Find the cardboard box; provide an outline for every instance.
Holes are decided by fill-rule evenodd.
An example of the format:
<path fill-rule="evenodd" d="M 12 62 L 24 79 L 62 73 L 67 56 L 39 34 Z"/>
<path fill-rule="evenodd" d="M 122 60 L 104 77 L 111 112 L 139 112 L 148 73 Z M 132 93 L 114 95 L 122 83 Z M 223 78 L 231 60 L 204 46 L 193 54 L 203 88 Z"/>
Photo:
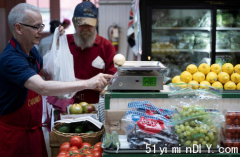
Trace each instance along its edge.
<path fill-rule="evenodd" d="M 121 128 L 121 120 L 124 115 L 125 115 L 127 110 L 105 110 L 105 122 L 104 127 L 105 125 L 106 132 L 111 133 L 112 131 L 116 131 L 119 135 L 125 135 L 124 129 Z"/>

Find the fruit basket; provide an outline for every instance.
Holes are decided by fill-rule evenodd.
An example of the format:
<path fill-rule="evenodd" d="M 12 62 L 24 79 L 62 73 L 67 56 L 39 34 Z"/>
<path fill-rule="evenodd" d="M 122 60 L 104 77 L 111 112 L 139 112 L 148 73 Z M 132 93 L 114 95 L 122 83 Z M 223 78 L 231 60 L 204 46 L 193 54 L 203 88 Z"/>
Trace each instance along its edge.
<path fill-rule="evenodd" d="M 55 125 L 54 125 L 53 129 L 52 129 L 54 133 L 58 136 L 59 143 L 62 143 L 70 141 L 70 138 L 73 136 L 78 136 L 82 138 L 83 142 L 87 142 L 91 144 L 91 145 L 95 145 L 98 142 L 100 142 L 103 135 L 105 129 L 104 128 L 103 126 L 100 131 L 91 133 L 65 133 L 58 131 L 59 127 L 64 123 L 59 123 Z"/>

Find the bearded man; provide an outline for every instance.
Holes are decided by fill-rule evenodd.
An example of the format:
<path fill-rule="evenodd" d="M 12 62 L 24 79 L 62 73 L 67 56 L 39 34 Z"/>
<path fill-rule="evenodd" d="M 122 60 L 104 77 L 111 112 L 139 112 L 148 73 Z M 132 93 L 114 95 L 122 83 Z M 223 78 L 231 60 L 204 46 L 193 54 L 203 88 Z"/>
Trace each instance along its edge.
<path fill-rule="evenodd" d="M 97 22 L 97 17 L 98 15 L 96 6 L 92 2 L 88 1 L 84 1 L 77 5 L 74 11 L 72 21 L 74 25 L 76 32 L 75 34 L 71 34 L 67 35 L 68 44 L 74 59 L 74 64 L 75 78 L 83 80 L 88 79 L 101 73 L 109 74 L 113 74 L 118 70 L 114 67 L 113 58 L 116 53 L 113 46 L 110 41 L 98 35 L 96 30 Z M 99 94 L 100 90 L 84 90 L 79 92 L 75 96 L 75 103 L 83 102 L 92 103 L 99 103 Z"/>

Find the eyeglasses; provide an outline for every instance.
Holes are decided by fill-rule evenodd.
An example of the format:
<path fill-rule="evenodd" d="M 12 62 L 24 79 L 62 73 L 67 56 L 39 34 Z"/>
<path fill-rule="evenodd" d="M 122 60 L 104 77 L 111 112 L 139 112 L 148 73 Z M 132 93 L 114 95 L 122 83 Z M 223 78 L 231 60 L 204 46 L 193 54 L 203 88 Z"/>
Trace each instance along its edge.
<path fill-rule="evenodd" d="M 38 31 L 42 31 L 45 27 L 45 25 L 43 23 L 41 26 L 37 27 L 38 26 L 33 26 L 21 23 L 18 24 L 24 25 L 24 26 L 33 28 L 37 30 Z"/>

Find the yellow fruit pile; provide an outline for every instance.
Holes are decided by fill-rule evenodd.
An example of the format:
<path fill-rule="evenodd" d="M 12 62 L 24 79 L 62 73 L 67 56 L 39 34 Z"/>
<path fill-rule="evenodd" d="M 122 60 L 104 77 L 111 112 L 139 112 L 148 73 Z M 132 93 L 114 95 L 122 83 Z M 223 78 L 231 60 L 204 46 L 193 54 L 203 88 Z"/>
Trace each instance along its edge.
<path fill-rule="evenodd" d="M 176 76 L 172 79 L 172 83 L 190 83 L 193 89 L 204 88 L 208 88 L 208 86 L 211 86 L 217 88 L 223 88 L 226 90 L 240 90 L 240 64 L 238 64 L 234 67 L 231 63 L 225 63 L 222 67 L 218 64 L 213 64 L 210 66 L 205 63 L 201 63 L 198 68 L 196 65 L 192 64 L 188 65 L 186 69 L 187 70 L 181 73 L 182 74 Z"/>

